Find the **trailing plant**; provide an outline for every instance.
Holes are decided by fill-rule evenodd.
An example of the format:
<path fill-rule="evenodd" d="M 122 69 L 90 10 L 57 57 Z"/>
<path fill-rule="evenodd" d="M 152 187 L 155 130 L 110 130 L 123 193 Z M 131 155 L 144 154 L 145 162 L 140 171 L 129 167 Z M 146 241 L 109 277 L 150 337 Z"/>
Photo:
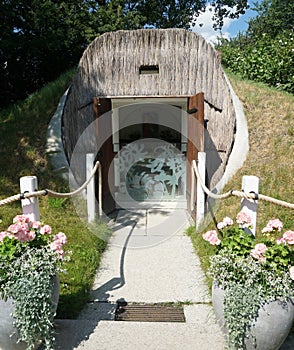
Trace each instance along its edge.
<path fill-rule="evenodd" d="M 53 235 L 51 227 L 47 225 L 43 225 L 39 222 L 31 221 L 29 216 L 19 215 L 13 219 L 13 224 L 8 227 L 7 231 L 0 232 L 0 298 L 4 299 L 11 298 L 14 306 L 13 310 L 14 324 L 18 332 L 19 341 L 26 342 L 28 350 L 33 349 L 36 342 L 42 340 L 46 349 L 52 349 L 54 340 L 53 323 L 53 319 L 55 315 L 56 305 L 52 299 L 54 281 L 58 272 L 62 270 L 62 265 L 64 260 L 68 260 L 63 250 L 63 246 L 66 242 L 66 235 L 60 231 L 57 235 Z"/>
<path fill-rule="evenodd" d="M 215 282 L 224 292 L 224 315 L 226 326 L 229 346 L 233 349 L 244 349 L 244 342 L 250 331 L 251 322 L 258 316 L 258 311 L 262 305 L 275 300 L 285 302 L 290 298 L 294 298 L 294 264 L 293 257 L 294 231 L 288 230 L 281 235 L 283 224 L 279 219 L 271 220 L 263 230 L 261 236 L 258 240 L 251 232 L 251 219 L 245 212 L 240 212 L 236 219 L 237 225 L 234 225 L 233 220 L 227 217 L 217 225 L 219 231 L 211 230 L 202 235 L 205 240 L 217 247 L 217 253 L 210 258 L 210 273 Z"/>

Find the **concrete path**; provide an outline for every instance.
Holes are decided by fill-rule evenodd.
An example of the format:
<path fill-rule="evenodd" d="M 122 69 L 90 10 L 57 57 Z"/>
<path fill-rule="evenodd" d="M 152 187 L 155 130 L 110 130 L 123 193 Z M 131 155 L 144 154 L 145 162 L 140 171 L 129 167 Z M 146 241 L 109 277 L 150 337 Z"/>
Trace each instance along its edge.
<path fill-rule="evenodd" d="M 189 237 L 184 234 L 184 230 L 190 225 L 185 210 L 180 208 L 170 208 L 166 207 L 156 209 L 124 210 L 119 212 L 113 227 L 114 233 L 104 254 L 91 294 L 91 300 L 81 314 L 78 320 L 57 320 L 57 342 L 56 349 L 68 350 L 75 349 L 91 350 L 96 349 L 152 350 L 179 349 L 223 350 L 225 346 L 222 333 L 215 321 L 214 315 L 210 302 L 211 301 L 199 260 L 195 254 Z M 160 322 L 130 322 L 114 321 L 114 315 L 118 300 L 123 300 L 129 303 L 163 303 L 179 302 L 184 304 L 185 323 Z"/>
<path fill-rule="evenodd" d="M 168 204 L 156 209 L 124 210 L 120 211 L 113 226 L 114 233 L 105 252 L 91 292 L 91 299 L 77 320 L 56 320 L 57 340 L 55 350 L 158 350 L 225 350 L 224 338 L 215 320 L 214 312 L 210 303 L 211 299 L 198 258 L 194 251 L 189 237 L 184 234 L 185 229 L 190 225 L 184 209 L 178 206 L 173 208 Z M 114 321 L 114 315 L 118 300 L 130 303 L 179 303 L 183 305 L 185 319 L 185 323 L 165 322 L 130 322 Z M 288 350 L 293 349 L 294 339 L 291 333 L 280 350 Z"/>

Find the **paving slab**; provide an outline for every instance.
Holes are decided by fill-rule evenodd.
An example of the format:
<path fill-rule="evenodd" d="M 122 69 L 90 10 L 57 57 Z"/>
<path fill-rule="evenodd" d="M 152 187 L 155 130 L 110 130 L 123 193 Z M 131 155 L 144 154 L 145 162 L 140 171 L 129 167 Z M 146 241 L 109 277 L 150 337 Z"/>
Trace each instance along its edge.
<path fill-rule="evenodd" d="M 115 223 L 112 228 L 114 232 L 113 236 L 110 242 L 110 246 L 114 246 L 127 247 L 128 251 L 134 248 L 148 248 L 162 243 L 177 235 L 183 236 L 183 233 L 190 224 L 189 217 L 184 209 L 180 209 L 175 207 L 176 208 L 166 208 L 150 209 L 134 211 L 134 209 L 124 210 L 119 211 Z"/>
<path fill-rule="evenodd" d="M 117 222 L 119 229 L 114 226 L 114 234 L 104 255 L 91 292 L 91 299 L 114 302 L 122 298 L 129 302 L 146 302 L 150 303 L 186 301 L 195 302 L 206 302 L 211 301 L 199 260 L 193 249 L 190 238 L 184 235 L 184 230 L 190 225 L 184 210 L 163 210 L 141 210 L 137 213 L 131 212 L 129 216 L 125 211 L 119 214 Z M 142 229 L 146 229 L 146 235 L 136 234 L 137 231 L 141 232 Z M 130 224 L 138 219 L 139 228 Z M 124 219 L 126 224 L 122 225 Z"/>

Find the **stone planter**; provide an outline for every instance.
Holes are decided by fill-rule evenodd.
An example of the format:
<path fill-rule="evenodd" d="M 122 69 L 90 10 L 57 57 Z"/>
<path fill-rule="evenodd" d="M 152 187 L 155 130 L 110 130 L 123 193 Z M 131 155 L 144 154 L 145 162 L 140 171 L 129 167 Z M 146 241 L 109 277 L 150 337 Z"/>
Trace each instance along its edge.
<path fill-rule="evenodd" d="M 0 299 L 0 350 L 25 350 L 27 346 L 26 347 L 26 343 L 22 342 L 17 343 L 18 336 L 16 328 L 13 325 L 13 319 L 12 315 L 13 309 L 13 300 L 9 299 L 6 301 Z M 56 313 L 59 297 L 60 284 L 58 276 L 57 275 L 52 278 L 52 298 L 54 306 L 54 310 Z M 34 349 L 38 349 L 41 344 L 41 341 L 35 344 Z"/>
<path fill-rule="evenodd" d="M 290 332 L 294 318 L 294 306 L 293 302 L 290 298 L 286 304 L 277 300 L 263 305 L 259 310 L 257 319 L 252 322 L 250 329 L 250 336 L 245 341 L 245 346 L 244 350 L 278 350 L 284 342 Z M 214 284 L 212 290 L 212 301 L 216 317 L 224 333 L 226 333 L 226 330 L 224 316 L 224 306 L 223 302 L 224 298 L 224 292 L 221 288 Z M 257 344 L 254 346 L 254 338 Z"/>

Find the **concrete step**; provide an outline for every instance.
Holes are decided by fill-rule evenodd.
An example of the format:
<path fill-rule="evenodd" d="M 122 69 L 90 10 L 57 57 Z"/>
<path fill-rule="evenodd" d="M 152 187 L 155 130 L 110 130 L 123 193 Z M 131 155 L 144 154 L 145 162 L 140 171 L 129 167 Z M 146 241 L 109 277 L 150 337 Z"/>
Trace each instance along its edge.
<path fill-rule="evenodd" d="M 215 322 L 214 314 L 211 306 L 207 304 L 183 305 L 186 323 L 168 322 L 126 322 L 112 321 L 110 319 L 103 319 L 103 312 L 97 310 L 97 317 L 98 321 L 82 319 L 76 320 L 56 320 L 56 350 L 81 350 L 79 349 L 90 350 L 97 349 L 102 350 L 115 349 L 134 350 L 163 350 L 170 349 L 175 350 L 180 349 L 223 350 L 225 346 L 223 336 L 218 326 Z"/>
<path fill-rule="evenodd" d="M 56 344 L 53 350 L 122 350 L 165 350 L 169 349 L 174 350 L 225 350 L 225 345 L 224 338 L 218 327 L 213 323 L 208 320 L 204 322 L 171 323 L 146 322 L 142 323 L 136 322 L 98 321 L 88 320 L 56 320 Z M 292 332 L 288 337 L 280 349 L 281 350 L 293 350 L 294 340 L 294 335 Z"/>

